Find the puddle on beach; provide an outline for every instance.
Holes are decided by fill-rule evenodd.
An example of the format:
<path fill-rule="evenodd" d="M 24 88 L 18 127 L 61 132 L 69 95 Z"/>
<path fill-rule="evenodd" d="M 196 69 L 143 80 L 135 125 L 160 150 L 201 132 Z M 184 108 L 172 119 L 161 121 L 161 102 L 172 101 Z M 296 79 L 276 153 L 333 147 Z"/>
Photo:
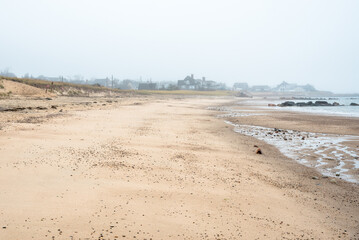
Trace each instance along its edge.
<path fill-rule="evenodd" d="M 254 137 L 278 148 L 284 155 L 297 161 L 298 162 L 307 166 L 317 168 L 324 176 L 338 177 L 350 182 L 359 183 L 359 136 L 314 133 L 291 130 L 277 129 L 258 126 L 244 125 L 235 124 L 229 121 L 224 121 L 228 124 L 234 126 L 234 131 L 241 134 Z M 229 108 L 224 108 L 219 111 L 228 111 L 228 113 L 217 116 L 220 117 L 240 117 L 249 115 L 252 116 L 256 113 L 242 113 L 238 110 L 233 111 Z M 218 108 L 213 110 L 219 110 Z"/>

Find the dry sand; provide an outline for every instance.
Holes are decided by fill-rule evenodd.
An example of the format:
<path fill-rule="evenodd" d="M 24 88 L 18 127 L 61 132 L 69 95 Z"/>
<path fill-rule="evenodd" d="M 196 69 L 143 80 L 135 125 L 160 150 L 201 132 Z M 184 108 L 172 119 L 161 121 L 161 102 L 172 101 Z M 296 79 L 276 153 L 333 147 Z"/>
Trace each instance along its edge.
<path fill-rule="evenodd" d="M 217 112 L 207 110 L 207 106 L 229 104 L 233 99 L 199 98 L 150 97 L 135 99 L 71 99 L 61 98 L 50 100 L 34 99 L 26 102 L 27 106 L 48 106 L 44 110 L 33 109 L 14 112 L 1 112 L 0 149 L 0 239 L 206 239 L 359 239 L 359 185 L 322 177 L 319 173 L 283 156 L 276 148 L 250 137 L 234 133 L 231 126 L 226 125 L 222 119 L 216 118 Z M 22 102 L 0 102 L 2 106 L 19 106 Z M 262 149 L 263 155 L 255 155 L 255 143 Z M 28 117 L 36 117 L 34 122 Z"/>
<path fill-rule="evenodd" d="M 42 97 L 51 96 L 55 96 L 55 94 L 51 93 L 48 91 L 28 85 L 21 83 L 16 82 L 3 79 L 0 79 L 0 89 L 0 94 L 3 93 L 11 93 L 11 95 L 24 96 L 33 96 Z"/>

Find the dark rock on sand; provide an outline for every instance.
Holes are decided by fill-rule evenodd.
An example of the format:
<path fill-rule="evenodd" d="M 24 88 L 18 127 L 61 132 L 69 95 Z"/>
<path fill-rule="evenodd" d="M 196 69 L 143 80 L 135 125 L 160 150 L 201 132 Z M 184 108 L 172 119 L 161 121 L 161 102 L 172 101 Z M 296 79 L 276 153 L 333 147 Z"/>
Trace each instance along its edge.
<path fill-rule="evenodd" d="M 309 106 L 309 103 L 303 102 L 298 102 L 297 101 L 296 106 L 301 106 L 299 107 L 304 106 Z"/>
<path fill-rule="evenodd" d="M 295 102 L 291 101 L 287 101 L 283 103 L 279 106 L 285 107 L 288 106 L 295 106 Z"/>
<path fill-rule="evenodd" d="M 317 101 L 313 104 L 316 106 L 333 106 L 331 104 L 326 101 Z"/>
<path fill-rule="evenodd" d="M 355 103 L 351 103 L 350 106 L 359 106 L 359 104 Z"/>
<path fill-rule="evenodd" d="M 334 104 L 329 103 L 326 101 L 316 101 L 314 104 L 312 101 L 304 102 L 298 102 L 296 103 L 291 101 L 287 101 L 277 105 L 282 107 L 295 106 L 301 107 L 312 106 L 339 106 L 341 105 L 337 102 L 332 103 Z M 268 104 L 269 107 L 272 104 Z"/>

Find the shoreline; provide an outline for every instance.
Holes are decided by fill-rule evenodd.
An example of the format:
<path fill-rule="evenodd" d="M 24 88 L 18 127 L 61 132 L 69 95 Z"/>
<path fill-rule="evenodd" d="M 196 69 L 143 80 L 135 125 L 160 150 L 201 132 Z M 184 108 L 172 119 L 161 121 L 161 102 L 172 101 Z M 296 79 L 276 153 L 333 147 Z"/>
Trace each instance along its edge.
<path fill-rule="evenodd" d="M 253 99 L 244 99 L 238 102 L 246 102 L 246 106 L 252 106 L 254 109 L 257 108 L 261 110 L 267 110 L 288 112 L 295 113 L 300 113 L 310 115 L 329 116 L 334 117 L 338 117 L 359 118 L 359 106 L 352 106 L 348 104 L 353 99 L 348 98 L 345 104 L 343 100 L 324 98 L 324 100 L 330 104 L 334 104 L 335 102 L 340 105 L 334 106 L 277 106 L 284 103 L 288 101 L 292 101 L 297 103 L 302 101 L 295 99 L 278 99 L 257 98 Z M 337 111 L 344 109 L 346 111 Z M 354 113 L 350 110 L 356 110 Z M 328 111 L 329 108 L 333 111 Z M 308 102 L 308 99 L 304 100 Z M 319 100 L 316 99 L 312 101 Z M 335 101 L 341 102 L 339 103 Z"/>
<path fill-rule="evenodd" d="M 226 123 L 233 126 L 235 132 L 253 137 L 263 141 L 276 147 L 286 156 L 303 165 L 316 169 L 326 177 L 334 177 L 341 178 L 354 183 L 359 183 L 359 131 L 355 131 L 357 118 L 330 117 L 316 114 L 306 114 L 272 110 L 268 110 L 264 108 L 253 107 L 253 102 L 249 103 L 244 100 L 243 102 L 239 101 L 232 102 L 226 106 L 212 109 L 222 112 L 216 117 L 223 118 Z M 347 129 L 343 129 L 342 124 L 347 123 Z"/>
<path fill-rule="evenodd" d="M 76 103 L 70 102 L 62 108 L 63 115 L 52 118 L 45 117 L 61 109 L 31 110 L 25 114 L 19 112 L 2 114 L 2 120 L 6 121 L 0 136 L 0 186 L 1 190 L 0 215 L 0 238 L 69 239 L 98 238 L 125 239 L 129 238 L 146 239 L 224 239 L 285 238 L 350 239 L 359 237 L 359 186 L 340 180 L 330 183 L 331 178 L 323 178 L 315 170 L 299 164 L 281 154 L 278 149 L 255 138 L 235 133 L 214 110 L 207 110 L 209 106 L 229 106 L 234 98 L 155 97 L 125 98 L 116 102 L 101 98 L 89 105 L 79 103 L 89 101 L 84 99 Z M 254 145 L 258 145 L 263 151 L 262 155 L 255 154 Z M 22 122 L 30 116 L 39 117 L 38 121 Z M 249 116 L 240 119 L 256 118 L 264 116 Z M 54 101 L 67 101 L 62 98 Z"/>

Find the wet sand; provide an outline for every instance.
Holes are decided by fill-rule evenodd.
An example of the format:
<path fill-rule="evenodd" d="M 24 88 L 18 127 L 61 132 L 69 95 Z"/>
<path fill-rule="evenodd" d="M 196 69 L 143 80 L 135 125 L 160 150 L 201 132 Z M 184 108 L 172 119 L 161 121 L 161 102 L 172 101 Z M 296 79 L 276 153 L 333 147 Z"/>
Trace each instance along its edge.
<path fill-rule="evenodd" d="M 45 104 L 52 105 L 51 101 L 68 102 L 65 106 L 40 110 L 34 109 L 16 112 L 1 113 L 0 152 L 0 239 L 279 239 L 359 239 L 359 186 L 339 179 L 325 178 L 314 169 L 303 166 L 281 154 L 278 149 L 252 137 L 238 134 L 220 118 L 215 117 L 220 113 L 206 108 L 210 106 L 231 104 L 233 99 L 219 98 L 149 97 L 145 98 L 105 99 L 63 99 L 27 101 L 26 104 Z M 259 116 L 252 116 L 252 123 L 266 120 Z M 255 154 L 254 145 L 258 145 L 264 154 Z M 37 121 L 26 121 L 30 116 L 37 117 Z"/>

